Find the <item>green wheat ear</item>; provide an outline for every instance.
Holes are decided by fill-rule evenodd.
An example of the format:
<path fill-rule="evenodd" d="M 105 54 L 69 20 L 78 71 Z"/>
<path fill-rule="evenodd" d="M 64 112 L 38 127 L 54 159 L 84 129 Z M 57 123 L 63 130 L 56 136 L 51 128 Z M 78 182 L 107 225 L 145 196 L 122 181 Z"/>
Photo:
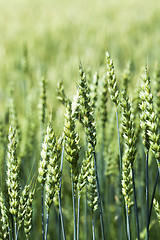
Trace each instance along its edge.
<path fill-rule="evenodd" d="M 148 115 L 146 111 L 148 104 L 150 104 L 152 102 L 151 95 L 150 84 L 150 80 L 149 76 L 148 71 L 149 70 L 145 69 L 145 73 L 141 76 L 141 90 L 139 94 L 139 96 L 141 100 L 140 109 L 141 109 L 140 120 L 140 124 L 142 131 L 143 142 L 145 149 L 145 151 L 149 152 L 150 145 L 148 131 L 148 125 L 146 124 L 148 120 Z"/>
<path fill-rule="evenodd" d="M 62 147 L 62 142 L 60 138 L 58 141 L 55 138 L 55 143 L 52 150 L 49 158 L 49 162 L 47 172 L 46 179 L 46 183 L 45 187 L 46 191 L 45 206 L 46 204 L 47 212 L 49 213 L 52 202 L 53 204 L 54 195 L 58 192 L 59 188 L 59 183 L 61 175 L 60 170 L 60 159 Z"/>
<path fill-rule="evenodd" d="M 10 126 L 8 139 L 9 141 L 8 145 L 7 160 L 7 183 L 9 199 L 10 209 L 9 209 L 11 214 L 15 216 L 17 220 L 19 203 L 20 193 L 20 184 L 19 180 L 20 168 L 20 163 L 17 159 L 16 152 L 17 144 L 16 135 L 16 131 L 11 127 Z"/>
<path fill-rule="evenodd" d="M 24 220 L 25 213 L 26 211 L 26 207 L 28 196 L 29 196 L 30 184 L 28 186 L 27 184 L 24 188 L 20 197 L 20 201 L 18 202 L 20 202 L 19 206 L 18 215 L 18 223 L 19 227 L 18 225 L 19 229 L 21 227 Z"/>
<path fill-rule="evenodd" d="M 119 170 L 118 167 L 118 153 L 116 156 L 111 148 L 111 143 L 109 146 L 105 148 L 105 154 L 104 152 L 105 162 L 105 176 L 110 178 L 111 182 L 112 183 L 114 184 L 112 185 L 116 185 Z"/>
<path fill-rule="evenodd" d="M 80 148 L 79 143 L 79 135 L 76 133 L 75 128 L 75 118 L 73 114 L 72 113 L 72 108 L 71 103 L 69 103 L 66 110 L 65 118 L 64 131 L 65 147 L 66 155 L 66 159 L 71 165 L 71 171 L 73 175 L 74 191 L 76 191 L 78 179 L 78 164 Z"/>
<path fill-rule="evenodd" d="M 131 168 L 133 168 L 133 164 L 135 160 L 136 149 L 135 147 L 136 143 L 134 127 L 133 126 L 133 122 L 131 116 L 131 106 L 129 102 L 129 98 L 127 96 L 125 90 L 122 95 L 123 96 L 121 104 L 122 108 L 122 121 L 123 135 L 125 142 L 125 146 L 126 146 L 124 155 L 122 159 L 123 161 L 122 170 L 123 168 L 122 175 L 122 192 L 124 196 L 126 204 L 127 204 L 128 213 L 130 212 L 130 208 L 133 204 L 132 200 L 131 202 L 132 191 L 133 193 L 132 179 L 132 175 Z"/>
<path fill-rule="evenodd" d="M 98 87 L 99 80 L 99 76 L 98 72 L 95 72 L 94 76 L 93 74 L 93 81 L 90 85 L 91 94 L 92 104 L 94 105 L 92 105 L 94 109 L 96 108 L 98 97 L 97 91 Z"/>
<path fill-rule="evenodd" d="M 87 183 L 88 183 L 87 186 L 87 192 L 88 200 L 87 198 L 88 202 L 89 206 L 90 206 L 92 218 L 94 215 L 94 214 L 98 207 L 98 197 L 97 193 L 96 178 L 94 163 L 94 159 L 92 154 L 92 158 L 88 161 L 90 161 L 90 165 L 89 172 L 87 180 L 88 180 Z"/>
<path fill-rule="evenodd" d="M 55 135 L 50 123 L 49 124 L 47 127 L 46 134 L 44 138 L 44 142 L 42 144 L 42 149 L 41 154 L 42 160 L 40 162 L 38 172 L 38 180 L 42 185 L 43 186 L 45 184 L 47 171 L 50 155 L 52 150 L 55 143 Z"/>
<path fill-rule="evenodd" d="M 96 123 L 94 117 L 94 112 L 93 107 L 90 96 L 90 91 L 87 84 L 86 77 L 85 73 L 82 67 L 82 66 L 79 67 L 80 77 L 80 81 L 78 87 L 79 94 L 79 98 L 80 110 L 82 114 L 82 120 L 86 134 L 87 139 L 88 143 L 90 143 L 92 146 L 94 151 L 96 144 Z"/>
<path fill-rule="evenodd" d="M 160 65 L 158 64 L 157 64 L 154 75 L 154 79 L 155 85 L 154 89 L 155 103 L 155 108 L 157 115 L 158 119 L 160 119 Z M 160 124 L 159 122 L 158 128 L 160 128 Z"/>
<path fill-rule="evenodd" d="M 42 77 L 40 83 L 41 84 L 40 87 L 40 94 L 39 107 L 40 115 L 39 113 L 40 118 L 41 126 L 43 129 L 46 119 L 46 112 L 47 102 L 46 87 L 47 81 L 45 77 Z"/>
<path fill-rule="evenodd" d="M 15 104 L 14 100 L 12 96 L 13 94 L 13 90 L 11 90 L 11 96 L 9 100 L 9 126 L 12 126 L 12 128 L 16 129 L 17 135 L 17 141 L 19 141 L 20 143 L 21 137 L 21 131 L 18 120 L 17 115 Z"/>
<path fill-rule="evenodd" d="M 160 135 L 158 132 L 158 120 L 154 109 L 153 100 L 153 96 L 151 92 L 150 81 L 150 79 L 148 75 L 148 70 L 146 69 L 145 73 L 142 78 L 141 87 L 140 97 L 142 101 L 141 105 L 140 106 L 142 111 L 141 118 L 141 126 L 143 130 L 143 134 L 144 144 L 147 150 L 150 146 L 151 148 L 159 166 L 160 166 L 160 144 L 159 146 Z"/>
<path fill-rule="evenodd" d="M 27 239 L 28 239 L 31 231 L 32 225 L 32 215 L 33 211 L 32 207 L 35 191 L 35 187 L 34 189 L 30 191 L 26 204 L 25 208 L 24 223 L 24 231 Z"/>
<path fill-rule="evenodd" d="M 86 155 L 83 160 L 81 166 L 80 175 L 79 173 L 78 182 L 77 189 L 78 187 L 78 194 L 80 198 L 82 191 L 84 187 L 87 183 L 89 174 L 90 174 L 89 170 L 91 166 L 91 162 L 93 154 L 93 151 L 92 146 L 89 142 L 87 147 L 86 154 Z"/>
<path fill-rule="evenodd" d="M 86 155 L 82 162 L 81 169 L 78 181 L 78 192 L 79 196 L 80 196 L 84 186 L 85 186 L 89 174 L 89 170 L 91 162 L 92 157 L 95 150 L 96 142 L 96 123 L 94 117 L 94 112 L 93 107 L 90 96 L 90 91 L 87 84 L 85 72 L 80 64 L 79 70 L 80 74 L 80 81 L 78 86 L 79 98 L 79 106 L 82 116 L 82 121 L 85 131 L 87 139 L 88 144 L 87 148 Z"/>
<path fill-rule="evenodd" d="M 64 89 L 63 82 L 58 82 L 57 87 L 57 99 L 66 107 L 68 106 L 66 105 L 70 102 L 71 104 L 71 102 L 67 97 L 64 91 Z"/>
<path fill-rule="evenodd" d="M 0 160 L 0 171 L 1 175 L 0 180 L 0 185 L 1 189 L 4 189 L 5 185 L 5 179 L 4 181 L 5 177 L 5 150 L 6 142 L 5 135 L 4 124 L 0 118 L 0 157 L 1 155 Z"/>
<path fill-rule="evenodd" d="M 9 215 L 8 210 L 5 205 L 5 202 L 3 194 L 1 192 L 0 197 L 0 203 L 1 215 L 2 229 L 2 233 L 3 239 L 8 239 L 9 235 Z"/>
<path fill-rule="evenodd" d="M 130 60 L 127 64 L 127 65 L 122 74 L 122 78 L 123 88 L 127 93 L 128 90 L 128 85 L 131 80 L 132 75 L 133 65 L 131 61 Z"/>
<path fill-rule="evenodd" d="M 23 140 L 21 143 L 22 153 L 21 153 L 22 155 L 26 160 L 28 164 L 25 166 L 27 167 L 31 164 L 31 160 L 34 158 L 35 148 L 36 144 L 38 143 L 37 140 L 37 131 L 36 118 L 34 102 L 33 96 L 29 96 L 27 99 L 26 104 L 26 123 L 24 129 L 24 135 Z M 28 174 L 27 170 L 26 172 L 26 176 Z"/>
<path fill-rule="evenodd" d="M 102 78 L 101 82 L 102 82 L 101 92 L 100 99 L 100 107 L 101 119 L 103 128 L 104 130 L 106 125 L 107 119 L 107 108 L 108 92 L 108 81 L 106 75 L 106 73 Z"/>
<path fill-rule="evenodd" d="M 114 69 L 113 61 L 110 57 L 109 53 L 107 51 L 106 53 L 106 57 L 107 67 L 107 71 L 108 85 L 108 89 L 110 93 L 111 100 L 115 103 L 116 106 L 118 106 L 119 101 L 118 97 L 119 99 L 119 93 L 117 85 L 116 77 Z"/>
<path fill-rule="evenodd" d="M 160 222 L 160 206 L 158 201 L 154 198 L 153 203 L 154 207 L 157 217 L 159 224 Z"/>

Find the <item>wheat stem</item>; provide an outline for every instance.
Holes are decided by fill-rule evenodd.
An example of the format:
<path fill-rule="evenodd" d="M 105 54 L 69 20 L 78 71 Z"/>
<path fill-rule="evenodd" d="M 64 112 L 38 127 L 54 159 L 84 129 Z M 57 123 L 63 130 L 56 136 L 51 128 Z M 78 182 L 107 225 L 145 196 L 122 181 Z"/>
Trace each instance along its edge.
<path fill-rule="evenodd" d="M 122 175 L 122 158 L 121 151 L 120 136 L 119 125 L 118 110 L 117 105 L 116 107 L 116 112 L 117 128 L 118 137 L 119 153 L 119 180 L 121 183 Z M 118 224 L 118 225 L 119 233 L 123 232 L 122 231 L 121 222 L 119 219 Z M 122 217 L 120 211 L 119 212 L 118 210 L 120 219 L 122 219 Z M 121 238 L 121 234 L 119 234 L 120 240 Z"/>
<path fill-rule="evenodd" d="M 155 198 L 155 193 L 158 182 L 159 176 L 159 169 L 158 169 L 155 182 L 153 191 L 152 196 L 150 207 L 149 212 L 148 226 L 149 229 L 149 227 L 151 216 L 152 211 L 154 196 Z"/>
<path fill-rule="evenodd" d="M 61 166 L 60 175 L 61 173 L 60 182 L 58 195 L 59 203 L 59 211 L 61 222 L 61 226 L 62 230 L 63 240 L 66 240 L 64 225 L 62 210 L 61 205 L 61 193 L 62 179 L 62 172 L 63 166 L 64 152 L 65 147 L 64 146 L 64 142 L 63 144 L 62 150 L 61 161 Z"/>
<path fill-rule="evenodd" d="M 79 231 L 80 217 L 80 195 L 78 195 L 78 203 L 77 216 L 77 240 L 79 240 Z"/>
<path fill-rule="evenodd" d="M 131 167 L 132 171 L 132 179 L 133 185 L 134 199 L 134 205 L 136 218 L 136 222 L 137 232 L 137 236 L 138 240 L 140 240 L 140 236 L 139 225 L 138 210 L 137 205 L 137 199 L 135 185 L 135 178 L 134 174 L 133 163 Z"/>
<path fill-rule="evenodd" d="M 149 218 L 149 176 L 148 165 L 149 155 L 149 151 L 147 151 L 146 154 L 146 219 L 147 223 L 146 221 L 146 226 L 147 240 L 149 240 L 149 224 L 148 226 Z"/>
<path fill-rule="evenodd" d="M 49 212 L 47 212 L 46 226 L 45 233 L 45 240 L 47 240 L 47 235 L 49 222 Z"/>
<path fill-rule="evenodd" d="M 126 221 L 127 227 L 127 234 L 128 240 L 132 239 L 131 238 L 130 231 L 130 226 L 129 217 L 128 206 L 126 203 L 126 217 L 127 223 Z"/>
<path fill-rule="evenodd" d="M 17 240 L 18 238 L 17 227 L 17 223 L 15 218 L 15 225 L 14 223 L 15 231 L 15 239 Z"/>
<path fill-rule="evenodd" d="M 150 222 L 152 210 L 154 198 L 155 197 L 155 193 L 158 181 L 160 168 L 158 168 L 158 169 L 155 182 L 153 191 L 152 196 L 150 207 L 149 212 L 148 226 L 146 227 L 149 229 Z M 145 240 L 147 240 L 147 236 L 148 237 L 146 234 Z"/>
<path fill-rule="evenodd" d="M 95 240 L 95 230 L 94 217 L 92 217 L 92 230 L 93 240 Z"/>
<path fill-rule="evenodd" d="M 11 218 L 12 224 L 12 240 L 15 240 L 14 229 L 14 219 L 12 214 Z"/>
<path fill-rule="evenodd" d="M 61 225 L 61 217 L 59 212 L 58 217 L 58 228 L 59 240 L 61 240 L 62 235 L 61 237 L 62 230 Z"/>
<path fill-rule="evenodd" d="M 102 211 L 101 198 L 100 191 L 99 182 L 97 170 L 97 166 L 96 155 L 95 151 L 93 152 L 94 156 L 94 163 L 96 178 L 97 189 L 98 201 L 99 208 L 100 218 L 101 229 L 102 237 L 103 240 L 105 239 L 104 229 L 103 216 Z"/>
<path fill-rule="evenodd" d="M 87 240 L 88 233 L 87 229 L 88 231 L 88 217 L 87 219 L 88 214 L 88 210 L 87 197 L 87 184 L 86 186 L 86 192 L 84 200 L 84 205 L 85 211 L 84 215 L 85 213 L 84 219 L 85 217 L 84 224 L 85 238 L 85 240 Z"/>
<path fill-rule="evenodd" d="M 44 186 L 42 185 L 41 199 L 42 215 L 42 239 L 44 240 L 44 233 L 45 235 L 44 228 Z"/>
<path fill-rule="evenodd" d="M 71 169 L 71 173 L 72 185 L 72 194 L 73 208 L 73 214 L 74 228 L 74 240 L 76 240 L 76 234 L 77 236 L 76 231 L 76 211 L 75 200 L 74 185 L 73 176 L 73 172 Z"/>
<path fill-rule="evenodd" d="M 10 240 L 11 240 L 11 230 L 9 225 L 8 227 L 9 239 Z"/>

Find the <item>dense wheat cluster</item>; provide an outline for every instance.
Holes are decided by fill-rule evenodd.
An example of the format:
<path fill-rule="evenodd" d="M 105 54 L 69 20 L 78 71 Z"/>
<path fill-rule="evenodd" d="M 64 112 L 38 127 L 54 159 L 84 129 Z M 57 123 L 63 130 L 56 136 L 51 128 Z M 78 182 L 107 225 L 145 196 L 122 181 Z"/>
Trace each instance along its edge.
<path fill-rule="evenodd" d="M 156 0 L 150 1 L 109 1 L 100 0 L 76 1 L 63 0 L 55 3 L 51 0 L 41 1 L 21 0 L 11 0 L 7 3 L 2 0 L 0 4 L 0 32 L 2 36 L 0 40 L 0 151 L 0 239 L 5 240 L 38 239 L 47 240 L 101 240 L 159 239 L 160 229 L 160 193 L 159 189 L 160 157 L 160 54 L 159 44 L 160 40 L 159 21 L 160 2 Z"/>

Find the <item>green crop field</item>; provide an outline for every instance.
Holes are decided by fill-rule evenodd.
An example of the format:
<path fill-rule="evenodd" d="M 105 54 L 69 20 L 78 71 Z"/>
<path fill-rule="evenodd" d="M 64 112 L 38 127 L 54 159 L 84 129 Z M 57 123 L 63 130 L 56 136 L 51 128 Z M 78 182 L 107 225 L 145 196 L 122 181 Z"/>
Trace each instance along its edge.
<path fill-rule="evenodd" d="M 27 239 L 40 240 L 96 240 L 130 240 L 135 239 L 154 240 L 159 238 L 160 230 L 160 196 L 159 183 L 160 160 L 160 25 L 160 1 L 114 0 L 107 1 L 101 0 L 73 0 L 62 0 L 58 1 L 48 0 L 11 0 L 6 1 L 0 0 L 0 7 L 0 185 L 0 239 L 17 240 Z"/>

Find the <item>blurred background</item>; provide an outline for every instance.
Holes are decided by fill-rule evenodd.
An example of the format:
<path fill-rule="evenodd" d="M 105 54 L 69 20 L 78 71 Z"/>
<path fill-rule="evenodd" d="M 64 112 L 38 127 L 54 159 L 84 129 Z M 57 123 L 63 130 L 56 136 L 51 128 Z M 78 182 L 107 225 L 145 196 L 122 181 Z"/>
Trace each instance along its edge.
<path fill-rule="evenodd" d="M 49 0 L 44 1 L 28 0 L 7 0 L 9 1 L 0 0 L 0 31 L 1 35 L 0 42 L 0 64 L 1 80 L 7 77 L 6 81 L 15 81 L 18 77 L 18 69 L 20 60 L 23 54 L 23 45 L 27 43 L 29 54 L 30 65 L 37 71 L 44 68 L 47 73 L 48 79 L 53 83 L 60 79 L 67 83 L 71 81 L 73 82 L 77 80 L 77 71 L 80 59 L 83 61 L 85 66 L 93 68 L 95 70 L 105 66 L 105 51 L 108 50 L 115 62 L 115 66 L 117 70 L 123 68 L 128 60 L 133 59 L 137 69 L 145 65 L 148 57 L 149 64 L 152 66 L 157 59 L 159 59 L 160 51 L 159 45 L 160 41 L 160 27 L 159 20 L 160 2 L 156 0 L 149 1 L 149 0 L 142 1 L 134 0 L 109 0 L 111 1 L 97 0 L 94 1 L 88 0 L 75 1 L 71 0 L 63 0 L 59 1 Z"/>
<path fill-rule="evenodd" d="M 49 97 L 54 95 L 56 82 L 62 80 L 69 94 L 73 91 L 75 85 L 78 79 L 78 71 L 79 61 L 81 60 L 86 68 L 105 73 L 105 51 L 108 51 L 113 59 L 117 75 L 126 65 L 127 61 L 132 60 L 138 72 L 148 61 L 151 70 L 154 66 L 156 61 L 159 60 L 160 52 L 159 43 L 160 45 L 160 17 L 159 13 L 160 9 L 160 2 L 156 0 L 149 1 L 149 0 L 142 1 L 134 0 L 109 0 L 111 1 L 97 0 L 93 1 L 89 0 L 83 0 L 79 1 L 67 0 L 56 1 L 50 0 L 43 1 L 29 0 L 7 0 L 9 1 L 0 0 L 0 78 L 1 84 L 0 101 L 0 107 L 3 108 L 7 100 L 5 92 L 9 91 L 10 84 L 13 84 L 16 89 L 18 98 L 19 85 L 24 83 L 22 83 L 24 76 L 22 73 L 23 63 L 23 58 L 26 53 L 24 49 L 26 45 L 29 65 L 33 80 L 32 84 L 36 84 L 36 82 L 44 71 L 47 76 L 49 85 L 54 86 L 54 88 L 48 88 Z"/>

